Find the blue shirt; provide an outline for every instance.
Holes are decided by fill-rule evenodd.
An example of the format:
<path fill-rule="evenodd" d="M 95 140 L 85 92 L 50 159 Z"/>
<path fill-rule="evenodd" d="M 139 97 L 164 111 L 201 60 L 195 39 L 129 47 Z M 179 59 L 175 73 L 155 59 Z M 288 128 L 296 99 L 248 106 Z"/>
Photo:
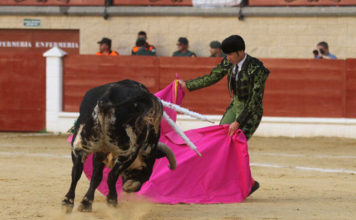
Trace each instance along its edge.
<path fill-rule="evenodd" d="M 331 59 L 336 59 L 338 58 L 334 55 L 330 53 L 329 52 L 328 57 Z"/>
<path fill-rule="evenodd" d="M 327 55 L 330 59 L 336 59 L 338 58 L 334 55 L 330 53 Z M 322 57 L 321 56 L 317 56 L 317 57 L 314 58 L 316 59 L 321 59 Z"/>

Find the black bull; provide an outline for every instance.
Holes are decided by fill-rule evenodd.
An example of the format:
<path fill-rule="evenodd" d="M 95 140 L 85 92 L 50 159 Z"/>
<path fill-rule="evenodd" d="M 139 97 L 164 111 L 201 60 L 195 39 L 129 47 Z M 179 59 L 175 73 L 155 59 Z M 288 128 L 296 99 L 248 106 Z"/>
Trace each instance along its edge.
<path fill-rule="evenodd" d="M 106 166 L 112 169 L 108 177 L 108 183 L 109 192 L 107 196 L 107 200 L 108 204 L 116 206 L 117 202 L 116 182 L 120 175 L 123 181 L 122 189 L 127 192 L 135 192 L 139 190 L 144 182 L 150 178 L 155 160 L 162 157 L 166 156 L 170 163 L 170 168 L 174 169 L 176 165 L 175 157 L 171 150 L 165 145 L 158 142 L 160 135 L 160 124 L 163 113 L 163 108 L 161 102 L 153 95 L 149 92 L 145 86 L 137 82 L 128 80 L 118 82 L 108 84 L 91 89 L 85 95 L 80 107 L 80 114 L 75 126 L 75 130 L 72 142 L 72 160 L 73 162 L 71 186 L 62 203 L 70 213 L 74 205 L 75 191 L 77 183 L 81 176 L 83 169 L 83 163 L 89 154 L 93 152 L 93 173 L 89 188 L 78 208 L 81 211 L 91 211 L 95 191 L 102 179 L 103 171 L 104 167 Z"/>

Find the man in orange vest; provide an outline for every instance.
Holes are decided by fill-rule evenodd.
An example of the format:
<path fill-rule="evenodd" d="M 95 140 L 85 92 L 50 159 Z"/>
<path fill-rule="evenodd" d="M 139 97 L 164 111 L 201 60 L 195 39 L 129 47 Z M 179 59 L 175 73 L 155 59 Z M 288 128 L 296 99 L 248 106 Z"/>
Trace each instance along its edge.
<path fill-rule="evenodd" d="M 152 53 L 150 54 L 156 55 L 156 48 L 152 45 L 150 45 L 147 41 L 147 36 L 146 32 L 142 31 L 141 30 L 138 34 L 137 40 L 138 39 L 142 38 L 146 41 L 145 45 L 145 49 L 150 52 Z M 131 54 L 134 55 L 138 52 L 140 48 L 136 46 L 132 48 Z"/>
<path fill-rule="evenodd" d="M 107 38 L 103 37 L 105 38 L 102 38 L 102 40 L 98 42 L 99 46 L 99 52 L 96 53 L 96 55 L 103 56 L 101 55 L 108 56 L 116 56 L 120 55 L 115 51 L 112 51 L 111 48 L 111 41 L 112 43 L 111 39 Z"/>

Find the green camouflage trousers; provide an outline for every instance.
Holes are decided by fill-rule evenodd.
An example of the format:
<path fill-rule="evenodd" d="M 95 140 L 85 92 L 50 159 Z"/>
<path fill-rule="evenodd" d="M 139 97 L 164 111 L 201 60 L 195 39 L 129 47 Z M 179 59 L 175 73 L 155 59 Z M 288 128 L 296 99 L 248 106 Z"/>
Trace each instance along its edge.
<path fill-rule="evenodd" d="M 223 117 L 220 122 L 220 125 L 225 124 L 230 124 L 234 122 L 238 116 L 243 111 L 245 103 L 241 102 L 235 97 L 226 110 Z M 257 129 L 260 123 L 262 116 L 263 112 L 262 108 L 261 111 L 255 112 L 255 114 L 249 116 L 247 120 L 244 124 L 241 124 L 239 128 L 243 131 L 247 139 L 251 139 L 250 138 Z"/>

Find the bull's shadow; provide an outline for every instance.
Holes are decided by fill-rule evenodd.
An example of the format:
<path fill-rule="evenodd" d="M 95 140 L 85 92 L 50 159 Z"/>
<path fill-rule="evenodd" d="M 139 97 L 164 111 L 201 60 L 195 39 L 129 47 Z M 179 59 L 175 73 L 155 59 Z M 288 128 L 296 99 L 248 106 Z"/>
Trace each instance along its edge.
<path fill-rule="evenodd" d="M 80 114 L 75 125 L 74 133 L 72 141 L 72 180 L 69 191 L 62 202 L 67 212 L 71 212 L 74 206 L 75 190 L 83 171 L 83 164 L 90 153 L 93 153 L 93 172 L 89 188 L 82 200 L 78 208 L 79 211 L 91 211 L 95 191 L 102 179 L 103 175 L 103 170 L 105 166 L 111 168 L 108 178 L 108 183 L 109 192 L 107 196 L 107 203 L 113 206 L 117 206 L 117 198 L 116 183 L 120 175 L 123 181 L 122 190 L 126 192 L 135 192 L 139 191 L 142 185 L 150 178 L 155 160 L 163 157 L 167 157 L 169 161 L 171 170 L 176 167 L 176 161 L 173 152 L 164 143 L 158 143 L 160 136 L 160 124 L 163 113 L 163 108 L 159 99 L 149 92 L 145 86 L 137 82 L 130 80 L 119 81 L 94 88 L 88 91 L 85 95 L 80 106 Z"/>

